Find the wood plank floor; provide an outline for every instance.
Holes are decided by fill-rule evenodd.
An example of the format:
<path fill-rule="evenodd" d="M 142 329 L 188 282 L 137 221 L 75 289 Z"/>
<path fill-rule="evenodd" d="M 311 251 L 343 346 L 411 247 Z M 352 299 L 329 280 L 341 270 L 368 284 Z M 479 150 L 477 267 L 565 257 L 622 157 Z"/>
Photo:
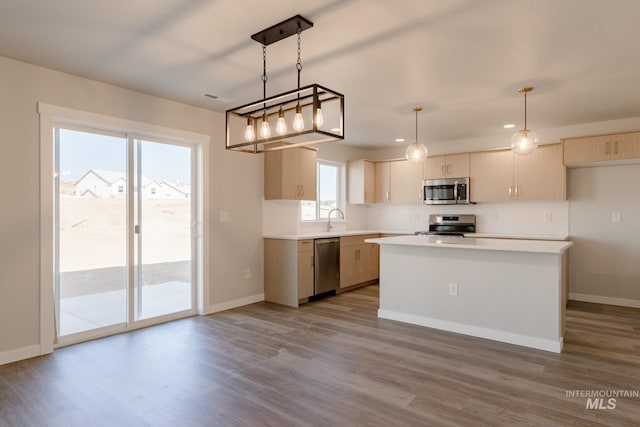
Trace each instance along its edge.
<path fill-rule="evenodd" d="M 566 397 L 567 390 L 640 390 L 640 310 L 576 303 L 569 305 L 564 351 L 561 355 L 377 319 L 378 286 L 371 286 L 304 305 L 298 310 L 265 302 L 205 317 L 195 317 L 56 350 L 54 354 L 0 367 L 0 426 L 477 426 L 638 426 L 640 422 L 640 398 L 616 398 L 616 409 L 586 409 L 587 397 Z"/>

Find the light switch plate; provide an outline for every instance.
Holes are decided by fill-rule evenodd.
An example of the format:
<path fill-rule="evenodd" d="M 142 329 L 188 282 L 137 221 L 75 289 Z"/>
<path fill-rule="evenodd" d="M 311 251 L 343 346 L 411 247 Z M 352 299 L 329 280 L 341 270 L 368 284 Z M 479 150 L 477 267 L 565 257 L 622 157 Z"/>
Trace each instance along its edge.
<path fill-rule="evenodd" d="M 229 220 L 229 212 L 227 211 L 220 211 L 220 221 L 223 222 L 228 222 Z"/>
<path fill-rule="evenodd" d="M 621 221 L 621 216 L 620 212 L 612 212 L 611 215 L 611 222 L 614 223 L 620 223 Z"/>

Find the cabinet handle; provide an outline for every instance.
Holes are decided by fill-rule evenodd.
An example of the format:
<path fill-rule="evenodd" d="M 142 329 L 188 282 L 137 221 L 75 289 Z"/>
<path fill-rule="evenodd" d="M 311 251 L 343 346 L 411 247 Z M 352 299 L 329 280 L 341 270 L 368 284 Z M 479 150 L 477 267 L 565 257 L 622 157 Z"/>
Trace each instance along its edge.
<path fill-rule="evenodd" d="M 313 269 L 314 265 L 314 257 L 312 254 L 310 257 L 310 267 L 312 267 Z"/>
<path fill-rule="evenodd" d="M 450 166 L 448 163 L 446 166 L 446 174 L 448 175 L 450 172 Z"/>
<path fill-rule="evenodd" d="M 515 197 L 517 198 L 519 195 L 519 186 L 515 186 Z"/>
<path fill-rule="evenodd" d="M 618 140 L 614 141 L 614 154 L 618 154 L 618 141 L 616 141 Z"/>
<path fill-rule="evenodd" d="M 300 185 L 300 197 L 301 199 L 304 195 L 304 185 Z"/>
<path fill-rule="evenodd" d="M 608 155 L 609 155 L 609 142 L 606 143 L 605 154 Z"/>
<path fill-rule="evenodd" d="M 390 199 L 390 193 L 388 190 L 386 193 L 386 200 L 389 201 Z"/>
<path fill-rule="evenodd" d="M 512 196 L 512 186 L 509 186 L 508 189 L 508 194 L 511 199 Z"/>
<path fill-rule="evenodd" d="M 445 164 L 441 165 L 441 173 L 442 175 L 446 175 L 445 165 L 443 165 Z"/>

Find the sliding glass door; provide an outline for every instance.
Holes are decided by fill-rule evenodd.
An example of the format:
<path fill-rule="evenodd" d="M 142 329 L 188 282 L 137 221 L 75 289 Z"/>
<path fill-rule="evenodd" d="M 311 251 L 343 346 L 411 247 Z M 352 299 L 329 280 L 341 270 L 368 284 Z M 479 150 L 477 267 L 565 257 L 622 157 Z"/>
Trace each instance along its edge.
<path fill-rule="evenodd" d="M 55 128 L 56 179 L 55 184 L 55 292 L 57 331 L 60 337 L 82 334 L 88 338 L 119 328 L 125 330 L 142 321 L 148 322 L 178 313 L 189 314 L 195 312 L 196 242 L 196 201 L 191 187 L 195 179 L 196 149 L 192 146 L 160 141 L 153 141 L 99 131 L 68 128 Z"/>

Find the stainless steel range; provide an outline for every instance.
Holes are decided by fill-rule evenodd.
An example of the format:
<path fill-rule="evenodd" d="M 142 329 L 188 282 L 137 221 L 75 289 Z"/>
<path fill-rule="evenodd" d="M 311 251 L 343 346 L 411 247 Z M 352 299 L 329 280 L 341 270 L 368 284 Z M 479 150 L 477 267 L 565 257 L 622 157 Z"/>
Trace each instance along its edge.
<path fill-rule="evenodd" d="M 476 229 L 476 215 L 445 214 L 429 215 L 429 226 L 428 230 L 415 232 L 416 235 L 443 235 L 464 237 L 464 234 L 475 233 Z"/>

